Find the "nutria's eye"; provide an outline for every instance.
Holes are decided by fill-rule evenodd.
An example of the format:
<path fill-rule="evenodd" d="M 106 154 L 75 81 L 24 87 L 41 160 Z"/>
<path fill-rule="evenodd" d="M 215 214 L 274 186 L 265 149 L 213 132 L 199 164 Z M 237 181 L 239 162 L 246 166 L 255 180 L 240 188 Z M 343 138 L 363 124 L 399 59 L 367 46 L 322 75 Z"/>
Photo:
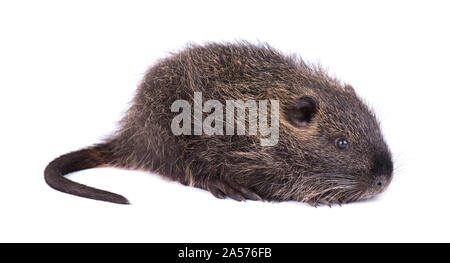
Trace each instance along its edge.
<path fill-rule="evenodd" d="M 349 149 L 350 147 L 350 145 L 348 141 L 346 140 L 348 139 L 342 138 L 338 138 L 335 142 L 336 147 L 340 150 L 343 151 L 345 151 Z"/>

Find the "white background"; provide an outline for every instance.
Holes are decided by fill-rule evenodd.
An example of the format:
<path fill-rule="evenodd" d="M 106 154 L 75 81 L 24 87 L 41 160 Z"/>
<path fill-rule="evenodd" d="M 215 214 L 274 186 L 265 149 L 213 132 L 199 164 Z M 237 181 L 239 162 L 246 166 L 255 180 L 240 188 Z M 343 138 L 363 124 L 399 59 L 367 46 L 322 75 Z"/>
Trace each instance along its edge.
<path fill-rule="evenodd" d="M 1 112 L 0 241 L 66 241 L 220 242 L 245 242 L 408 241 L 450 241 L 450 226 L 449 119 L 450 6 L 444 1 L 386 1 L 312 1 L 308 3 L 275 1 L 242 1 L 179 1 L 1 1 L 0 6 L 0 108 Z M 72 174 L 71 179 L 93 186 L 122 194 L 133 203 L 128 207 L 66 195 L 49 188 L 44 182 L 43 171 L 48 162 L 60 155 L 100 141 L 117 127 L 117 122 L 128 107 L 138 83 L 149 66 L 172 51 L 180 50 L 187 42 L 240 40 L 267 42 L 285 53 L 295 52 L 311 62 L 320 62 L 332 74 L 353 85 L 357 91 L 377 112 L 387 141 L 395 157 L 395 176 L 387 192 L 371 201 L 339 206 L 314 208 L 301 203 L 240 202 L 216 199 L 210 193 L 164 180 L 159 175 L 115 169 L 93 169 Z"/>

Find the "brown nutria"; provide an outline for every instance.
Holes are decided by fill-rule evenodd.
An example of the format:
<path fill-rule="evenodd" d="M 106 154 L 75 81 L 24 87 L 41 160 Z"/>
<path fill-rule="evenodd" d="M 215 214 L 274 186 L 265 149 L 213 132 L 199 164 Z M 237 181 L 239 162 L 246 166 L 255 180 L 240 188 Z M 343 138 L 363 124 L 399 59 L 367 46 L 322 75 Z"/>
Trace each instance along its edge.
<path fill-rule="evenodd" d="M 93 188 L 69 180 L 63 175 L 83 169 L 108 166 L 151 171 L 188 185 L 205 189 L 220 198 L 284 201 L 291 200 L 306 202 L 313 205 L 322 204 L 344 203 L 371 198 L 386 189 L 392 178 L 393 168 L 390 151 L 383 139 L 377 119 L 352 88 L 329 76 L 320 68 L 306 63 L 298 57 L 284 55 L 265 44 L 252 44 L 245 42 L 232 43 L 210 43 L 203 46 L 191 45 L 184 50 L 160 61 L 149 69 L 138 89 L 133 104 L 121 122 L 121 128 L 105 142 L 61 156 L 50 163 L 45 170 L 45 180 L 51 187 L 64 192 L 84 197 L 128 205 L 128 200 L 119 195 Z M 263 137 L 260 133 L 240 135 L 175 135 L 171 127 L 173 120 L 178 113 L 171 111 L 171 105 L 179 99 L 194 102 L 194 92 L 201 92 L 202 100 L 215 100 L 226 104 L 226 100 L 268 100 L 279 102 L 278 126 L 279 138 L 275 145 L 264 146 L 260 143 Z"/>

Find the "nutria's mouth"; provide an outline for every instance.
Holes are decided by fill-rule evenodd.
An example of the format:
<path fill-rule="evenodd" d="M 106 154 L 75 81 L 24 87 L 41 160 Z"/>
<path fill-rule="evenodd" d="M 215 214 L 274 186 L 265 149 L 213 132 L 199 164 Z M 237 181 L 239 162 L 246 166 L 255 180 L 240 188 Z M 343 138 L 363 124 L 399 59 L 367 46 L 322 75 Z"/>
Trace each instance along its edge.
<path fill-rule="evenodd" d="M 391 182 L 392 176 L 378 176 L 373 179 L 368 181 L 363 179 L 365 177 L 352 175 L 340 174 L 320 173 L 313 176 L 320 178 L 320 185 L 318 186 L 314 185 L 309 187 L 309 191 L 304 191 L 308 193 L 305 197 L 304 195 L 301 201 L 306 202 L 314 206 L 322 204 L 326 205 L 337 204 L 343 204 L 360 201 L 371 199 L 385 191 Z M 305 184 L 309 181 L 308 179 Z"/>
<path fill-rule="evenodd" d="M 337 192 L 333 191 L 328 194 L 319 197 L 318 199 L 314 198 L 307 200 L 309 201 L 303 200 L 306 202 L 314 206 L 321 205 L 328 205 L 337 204 L 341 205 L 344 204 L 358 201 L 363 200 L 364 196 L 364 192 L 360 190 L 353 190 L 339 191 Z"/>
<path fill-rule="evenodd" d="M 372 197 L 368 191 L 369 187 L 365 187 L 366 182 L 361 182 L 361 178 L 355 176 L 343 174 L 319 173 L 307 179 L 303 178 L 303 181 L 301 187 L 306 194 L 303 195 L 300 201 L 308 203 L 314 206 L 321 205 L 344 204 L 358 201 L 371 198 Z M 314 177 L 315 182 L 312 181 Z M 318 178 L 320 178 L 318 183 Z"/>

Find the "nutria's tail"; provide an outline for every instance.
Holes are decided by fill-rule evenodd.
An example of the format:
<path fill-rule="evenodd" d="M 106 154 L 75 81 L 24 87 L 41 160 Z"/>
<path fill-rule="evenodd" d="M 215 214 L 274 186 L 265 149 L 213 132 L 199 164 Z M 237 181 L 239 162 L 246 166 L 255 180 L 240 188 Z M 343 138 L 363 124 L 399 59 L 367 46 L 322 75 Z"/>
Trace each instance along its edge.
<path fill-rule="evenodd" d="M 108 144 L 104 144 L 100 144 L 84 149 L 66 154 L 59 157 L 49 163 L 44 172 L 45 179 L 48 185 L 57 190 L 67 193 L 79 196 L 103 201 L 107 201 L 120 204 L 129 204 L 127 199 L 120 195 L 94 188 L 78 183 L 71 181 L 63 176 L 72 172 L 106 165 L 112 162 L 112 152 Z"/>

